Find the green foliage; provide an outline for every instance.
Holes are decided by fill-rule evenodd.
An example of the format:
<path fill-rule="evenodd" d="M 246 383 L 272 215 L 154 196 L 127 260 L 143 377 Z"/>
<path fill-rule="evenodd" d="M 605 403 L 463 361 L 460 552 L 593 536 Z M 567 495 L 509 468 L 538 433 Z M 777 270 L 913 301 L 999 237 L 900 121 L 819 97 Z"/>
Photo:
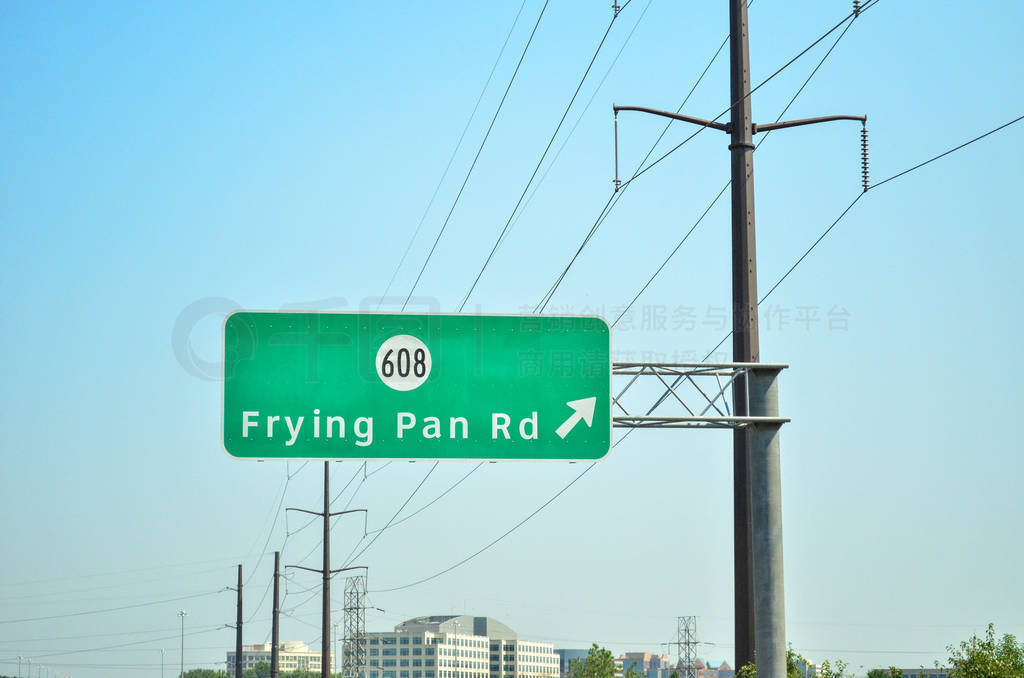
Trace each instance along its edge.
<path fill-rule="evenodd" d="M 872 669 L 867 672 L 867 678 L 903 678 L 903 674 L 902 670 L 892 665 L 888 670 L 882 669 Z"/>
<path fill-rule="evenodd" d="M 184 672 L 183 678 L 228 678 L 228 675 L 226 671 L 215 670 L 211 669 L 194 669 Z"/>
<path fill-rule="evenodd" d="M 624 678 L 643 678 L 645 675 L 636 670 L 636 663 L 634 660 L 624 673 Z"/>
<path fill-rule="evenodd" d="M 827 659 L 816 673 L 816 678 L 853 678 L 851 674 L 846 673 L 847 664 L 840 660 L 836 660 L 833 666 Z M 806 659 L 798 653 L 790 646 L 787 650 L 787 678 L 803 678 Z M 756 678 L 757 674 L 756 664 L 751 662 L 741 667 L 736 673 L 736 678 Z"/>
<path fill-rule="evenodd" d="M 852 678 L 852 674 L 846 673 L 847 663 L 837 659 L 834 664 L 827 660 L 822 663 L 816 674 L 817 678 Z"/>
<path fill-rule="evenodd" d="M 1024 643 L 1018 643 L 1013 635 L 1007 634 L 997 640 L 993 624 L 988 625 L 984 638 L 960 642 L 959 648 L 949 645 L 951 674 L 955 678 L 1024 678 Z"/>
<path fill-rule="evenodd" d="M 736 678 L 756 678 L 757 672 L 756 666 L 753 662 L 749 662 L 736 671 Z"/>
<path fill-rule="evenodd" d="M 570 672 L 571 678 L 614 678 L 615 670 L 614 657 L 610 651 L 600 647 L 595 643 L 589 651 L 587 657 L 581 661 L 577 660 L 571 663 Z"/>
<path fill-rule="evenodd" d="M 253 668 L 243 671 L 242 678 L 269 678 L 270 674 L 270 663 L 263 661 L 256 664 Z"/>
<path fill-rule="evenodd" d="M 790 644 L 787 650 L 787 678 L 803 678 L 804 674 L 804 665 L 807 663 L 805 658 L 794 650 Z"/>

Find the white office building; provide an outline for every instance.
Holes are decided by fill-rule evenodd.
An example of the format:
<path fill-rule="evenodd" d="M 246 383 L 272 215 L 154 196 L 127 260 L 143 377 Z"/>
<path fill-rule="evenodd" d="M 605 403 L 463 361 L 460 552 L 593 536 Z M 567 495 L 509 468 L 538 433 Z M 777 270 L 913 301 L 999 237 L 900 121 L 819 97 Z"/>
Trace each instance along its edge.
<path fill-rule="evenodd" d="M 451 615 L 419 617 L 398 624 L 392 632 L 367 632 L 367 678 L 557 678 L 559 674 L 559 659 L 552 644 L 519 639 L 513 630 L 493 618 Z"/>
<path fill-rule="evenodd" d="M 284 641 L 279 644 L 278 661 L 280 672 L 300 670 L 315 672 L 321 672 L 321 655 L 320 651 L 312 652 L 304 641 Z M 254 645 L 243 645 L 242 660 L 242 670 L 252 669 L 260 662 L 271 663 L 272 643 Z M 233 677 L 235 669 L 235 652 L 230 650 L 227 654 L 227 674 Z M 334 660 L 332 655 L 331 660 L 331 667 L 333 671 Z"/>

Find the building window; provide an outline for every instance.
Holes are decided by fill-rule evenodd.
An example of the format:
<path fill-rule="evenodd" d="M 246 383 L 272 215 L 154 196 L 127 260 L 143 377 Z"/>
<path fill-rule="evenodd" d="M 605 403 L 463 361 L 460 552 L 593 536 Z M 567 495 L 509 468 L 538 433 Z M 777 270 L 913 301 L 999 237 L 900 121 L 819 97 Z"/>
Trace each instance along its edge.
<path fill-rule="evenodd" d="M 408 645 L 410 642 L 409 638 L 405 636 L 404 636 L 400 638 L 400 643 L 404 645 Z"/>
<path fill-rule="evenodd" d="M 402 659 L 400 662 L 400 666 L 404 667 L 408 667 L 409 665 L 409 660 L 407 659 Z"/>
<path fill-rule="evenodd" d="M 372 637 L 368 640 L 370 645 L 375 645 L 379 644 L 379 639 L 376 637 Z"/>
<path fill-rule="evenodd" d="M 412 641 L 413 645 L 419 645 L 423 643 L 423 639 L 419 637 L 414 637 Z"/>
<path fill-rule="evenodd" d="M 434 648 L 431 647 L 427 647 L 425 651 L 428 656 L 436 654 Z"/>
<path fill-rule="evenodd" d="M 422 666 L 422 659 L 413 659 L 411 664 L 415 667 L 416 666 Z"/>
<path fill-rule="evenodd" d="M 416 647 L 418 648 L 413 648 L 412 653 L 415 656 L 420 656 L 423 654 L 423 650 L 424 649 Z"/>
<path fill-rule="evenodd" d="M 383 651 L 383 655 L 388 656 L 395 656 L 396 654 L 396 648 L 384 648 Z"/>
<path fill-rule="evenodd" d="M 400 653 L 403 656 L 409 656 L 410 652 L 409 648 L 401 648 Z"/>

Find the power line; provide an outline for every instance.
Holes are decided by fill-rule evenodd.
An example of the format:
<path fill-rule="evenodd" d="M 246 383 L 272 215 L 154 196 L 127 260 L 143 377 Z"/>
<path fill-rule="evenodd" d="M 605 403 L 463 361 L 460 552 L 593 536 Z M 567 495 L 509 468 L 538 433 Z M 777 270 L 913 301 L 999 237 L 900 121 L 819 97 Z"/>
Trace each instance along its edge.
<path fill-rule="evenodd" d="M 649 278 L 611 324 L 613 328 L 644 293 L 688 239 L 719 200 L 732 183 L 730 179 L 711 201 L 699 217 L 657 269 Z M 839 35 L 777 117 L 775 122 L 779 122 L 820 69 L 855 22 L 851 20 Z M 765 142 L 771 133 L 770 129 L 757 143 L 755 150 Z"/>
<path fill-rule="evenodd" d="M 34 653 L 32 657 L 33 661 L 40 659 L 52 657 L 95 652 L 131 647 L 147 643 L 165 640 L 176 640 L 181 637 L 181 633 L 173 635 L 155 638 L 149 638 L 142 640 L 94 648 L 90 648 L 43 653 L 45 654 Z M 217 625 L 219 626 L 206 628 L 205 630 L 194 631 L 184 634 L 185 637 L 207 634 L 215 631 L 224 630 L 224 625 Z"/>
<path fill-rule="evenodd" d="M 501 535 L 477 551 L 456 563 L 439 572 L 419 580 L 400 586 L 369 591 L 371 593 L 378 593 L 391 592 L 413 587 L 441 576 L 453 570 L 475 558 L 504 539 L 525 524 L 564 493 L 585 475 L 595 466 L 597 462 L 592 462 L 579 474 L 536 509 Z M 612 444 L 612 450 L 627 437 L 624 436 Z"/>
<path fill-rule="evenodd" d="M 76 617 L 81 616 L 104 613 L 150 606 L 166 603 L 214 595 L 225 591 L 228 589 L 219 589 L 219 590 L 142 603 L 102 609 L 55 615 L 28 618 L 0 620 L 0 624 L 7 624 Z"/>
<path fill-rule="evenodd" d="M 607 69 L 581 112 L 572 127 L 566 135 L 553 158 L 535 185 L 530 195 L 515 218 L 508 232 L 499 242 L 499 248 L 507 239 L 511 231 L 522 218 L 541 186 L 556 163 L 587 112 L 590 108 L 611 72 L 615 66 L 654 0 L 648 0 L 647 4 L 642 11 Z"/>
<path fill-rule="evenodd" d="M 370 542 L 354 556 L 350 553 L 343 566 L 347 567 L 373 545 L 383 532 L 389 528 L 401 512 L 408 504 L 422 487 L 439 465 L 440 461 L 435 461 L 428 471 L 384 527 L 378 530 Z M 353 553 L 358 548 L 358 544 L 353 549 Z"/>
<path fill-rule="evenodd" d="M 615 191 L 611 195 L 573 256 L 553 284 L 534 308 L 534 313 L 542 312 L 576 260 L 595 233 L 621 198 L 631 182 L 639 173 L 648 159 L 662 140 L 674 121 L 670 119 L 665 125 L 657 138 L 638 165 L 630 180 L 626 182 Z M 677 114 L 683 109 L 714 63 L 729 39 L 727 34 L 693 84 L 676 111 Z M 752 0 L 747 7 L 753 5 Z"/>
<path fill-rule="evenodd" d="M 374 534 L 396 526 L 414 517 L 431 506 L 452 491 L 476 471 L 483 466 L 485 462 L 480 462 L 440 494 L 432 500 L 409 515 L 398 520 L 385 527 L 370 531 L 369 534 Z"/>
<path fill-rule="evenodd" d="M 933 162 L 949 155 L 1008 127 L 1024 119 L 1024 115 L 1021 115 L 980 135 L 934 156 L 925 161 L 906 169 L 870 186 L 868 192 L 875 189 L 891 181 L 904 176 Z M 759 304 L 765 300 L 793 271 L 834 228 L 846 215 L 867 191 L 859 194 L 840 214 L 777 281 L 761 299 Z"/>
<path fill-rule="evenodd" d="M 508 229 L 528 192 L 570 111 L 609 35 L 624 6 L 614 13 L 571 97 L 564 110 L 562 115 L 518 199 L 500 232 L 475 279 L 466 293 L 458 309 L 461 312 L 491 261 L 501 241 Z"/>
<path fill-rule="evenodd" d="M 758 302 L 759 307 L 824 239 L 852 209 L 862 197 L 872 190 L 886 183 L 923 167 L 935 161 L 1004 129 L 1024 119 L 1023 114 L 968 141 L 934 156 L 925 161 L 891 176 L 877 183 L 870 186 L 867 190 L 860 193 L 847 205 L 833 221 L 761 298 Z M 731 330 L 705 356 L 703 360 L 707 360 L 720 346 L 732 336 Z M 669 396 L 671 390 L 666 390 L 659 398 L 648 412 L 648 415 Z"/>
<path fill-rule="evenodd" d="M 471 113 L 464 127 L 457 143 L 447 163 L 428 203 L 400 260 L 393 273 L 377 307 L 379 311 L 381 303 L 387 296 L 409 252 L 419 233 L 457 154 L 461 147 L 472 121 L 475 117 L 483 97 L 491 82 L 525 6 L 527 0 L 523 0 L 516 14 L 483 87 L 478 96 Z"/>
<path fill-rule="evenodd" d="M 416 288 L 440 240 L 444 233 L 454 211 L 474 169 L 512 86 L 543 17 L 550 0 L 545 0 L 544 4 L 535 23 L 514 71 L 478 149 L 449 211 L 408 294 L 402 307 L 404 311 Z"/>
<path fill-rule="evenodd" d="M 606 204 L 574 254 L 547 292 L 534 309 L 535 314 L 542 312 L 564 280 L 568 272 L 606 218 L 624 190 L 636 179 L 658 164 L 702 132 L 705 128 L 701 127 L 656 160 L 645 166 L 642 166 L 650 152 L 631 177 L 620 186 L 618 192 L 613 192 Z M 880 0 L 874 0 L 856 12 L 852 12 L 798 53 L 750 91 L 746 96 L 750 96 L 785 70 L 830 35 L 852 19 L 877 4 Z M 733 103 L 711 120 L 716 121 L 731 110 Z"/>

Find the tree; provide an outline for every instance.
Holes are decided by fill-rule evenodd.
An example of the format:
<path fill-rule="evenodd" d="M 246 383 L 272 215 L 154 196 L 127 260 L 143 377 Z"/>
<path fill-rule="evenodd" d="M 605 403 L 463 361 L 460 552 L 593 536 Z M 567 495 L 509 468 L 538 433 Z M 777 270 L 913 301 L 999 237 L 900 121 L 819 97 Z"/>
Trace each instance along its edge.
<path fill-rule="evenodd" d="M 804 678 L 804 667 L 807 663 L 806 659 L 794 650 L 790 644 L 787 650 L 787 678 Z M 853 678 L 850 674 L 845 673 L 848 664 L 836 659 L 834 666 L 826 659 L 817 673 L 817 678 Z M 739 669 L 736 673 L 736 678 L 756 678 L 757 674 L 756 663 L 750 662 Z"/>
<path fill-rule="evenodd" d="M 570 673 L 572 678 L 615 678 L 615 667 L 614 658 L 610 650 L 599 647 L 595 642 L 584 659 L 571 662 Z"/>
<path fill-rule="evenodd" d="M 269 678 L 270 674 L 270 664 L 264 661 L 260 661 L 253 666 L 253 668 L 243 671 L 243 678 Z"/>
<path fill-rule="evenodd" d="M 884 669 L 872 669 L 867 672 L 867 678 L 903 678 L 902 670 L 892 665 L 888 670 Z"/>
<path fill-rule="evenodd" d="M 963 641 L 958 648 L 951 645 L 947 648 L 950 653 L 951 676 L 955 678 L 1024 678 L 1024 643 L 1018 643 L 1012 634 L 1006 634 L 997 640 L 993 624 L 989 624 L 983 639 L 979 639 L 975 636 L 969 641 Z"/>
<path fill-rule="evenodd" d="M 183 674 L 183 678 L 228 678 L 228 674 L 224 671 L 209 669 L 194 669 L 187 671 Z"/>

